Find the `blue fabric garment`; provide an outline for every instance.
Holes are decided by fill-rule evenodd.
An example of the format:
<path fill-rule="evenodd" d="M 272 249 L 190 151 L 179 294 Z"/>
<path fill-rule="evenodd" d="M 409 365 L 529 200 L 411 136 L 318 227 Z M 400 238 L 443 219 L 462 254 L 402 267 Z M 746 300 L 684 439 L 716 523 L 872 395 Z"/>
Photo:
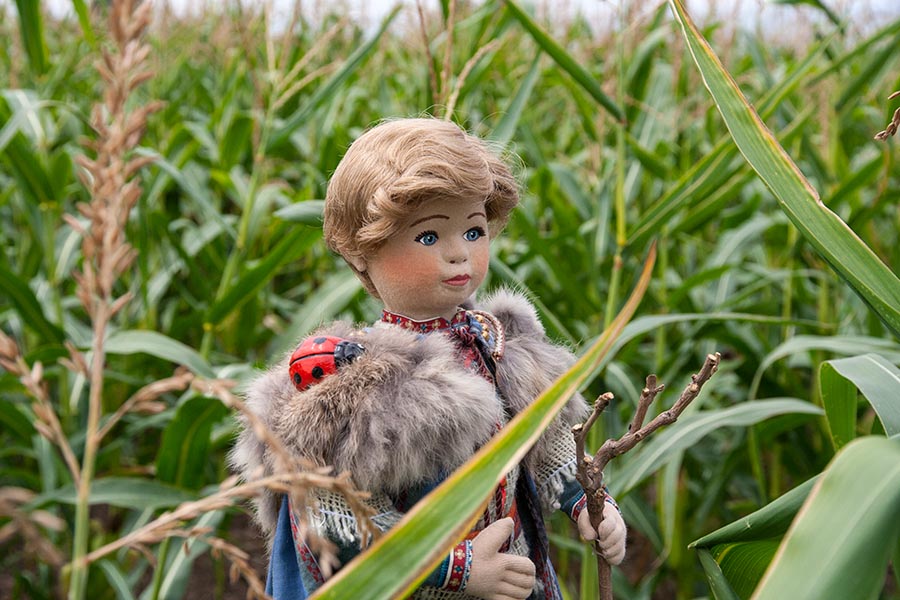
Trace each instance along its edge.
<path fill-rule="evenodd" d="M 291 529 L 289 509 L 289 504 L 286 497 L 282 497 L 267 577 L 266 593 L 276 600 L 305 600 L 308 596 L 302 582 Z"/>

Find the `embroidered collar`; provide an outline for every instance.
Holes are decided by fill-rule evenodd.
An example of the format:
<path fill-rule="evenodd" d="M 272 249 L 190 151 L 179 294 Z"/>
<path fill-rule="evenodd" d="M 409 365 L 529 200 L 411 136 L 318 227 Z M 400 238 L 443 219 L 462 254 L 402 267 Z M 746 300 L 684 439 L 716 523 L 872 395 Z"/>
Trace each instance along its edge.
<path fill-rule="evenodd" d="M 381 322 L 393 325 L 424 335 L 432 332 L 439 331 L 454 334 L 465 344 L 471 346 L 475 343 L 484 351 L 496 360 L 500 359 L 504 353 L 505 337 L 503 328 L 499 321 L 492 314 L 481 311 L 459 308 L 456 313 L 450 320 L 440 317 L 423 321 L 418 321 L 402 315 L 383 310 Z"/>
<path fill-rule="evenodd" d="M 398 326 L 405 329 L 419 333 L 429 333 L 435 331 L 446 330 L 458 327 L 466 324 L 468 320 L 465 309 L 459 308 L 456 313 L 450 320 L 440 317 L 422 321 L 418 321 L 400 314 L 393 313 L 387 310 L 383 310 L 381 321 L 387 323 Z"/>

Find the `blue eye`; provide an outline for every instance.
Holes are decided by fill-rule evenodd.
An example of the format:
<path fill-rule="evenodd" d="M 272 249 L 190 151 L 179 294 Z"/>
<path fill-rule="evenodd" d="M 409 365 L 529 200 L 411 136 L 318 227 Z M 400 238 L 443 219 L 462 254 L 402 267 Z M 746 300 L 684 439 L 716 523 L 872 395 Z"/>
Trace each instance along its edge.
<path fill-rule="evenodd" d="M 425 231 L 416 236 L 415 241 L 420 243 L 426 246 L 431 246 L 435 244 L 438 240 L 437 234 L 433 231 Z"/>
<path fill-rule="evenodd" d="M 467 241 L 475 241 L 484 236 L 486 231 L 480 227 L 474 227 L 465 232 L 464 237 Z"/>

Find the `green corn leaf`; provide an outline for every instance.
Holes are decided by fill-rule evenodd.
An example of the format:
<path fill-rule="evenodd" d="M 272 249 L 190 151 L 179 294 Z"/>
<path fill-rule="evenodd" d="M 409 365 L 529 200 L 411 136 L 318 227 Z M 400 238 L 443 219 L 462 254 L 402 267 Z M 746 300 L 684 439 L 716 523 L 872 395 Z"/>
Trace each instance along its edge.
<path fill-rule="evenodd" d="M 718 141 L 710 152 L 689 169 L 648 209 L 644 213 L 629 233 L 626 245 L 632 247 L 643 243 L 658 231 L 685 203 L 700 201 L 719 190 L 736 172 L 732 165 L 738 153 L 727 136 Z M 782 80 L 759 101 L 760 112 L 766 119 L 772 115 L 786 96 L 800 85 L 826 47 L 830 40 L 825 40 L 817 45 L 804 60 L 792 68 L 786 77 Z M 796 119 L 784 134 L 786 139 L 791 137 L 796 123 L 802 123 L 804 119 Z"/>
<path fill-rule="evenodd" d="M 107 477 L 93 480 L 91 486 L 90 505 L 106 504 L 123 508 L 140 510 L 166 508 L 197 499 L 196 495 L 188 491 L 155 481 L 145 479 L 126 477 Z M 77 491 L 74 486 L 68 485 L 62 488 L 35 497 L 27 506 L 36 508 L 52 502 L 73 505 L 77 503 Z"/>
<path fill-rule="evenodd" d="M 852 441 L 838 453 L 817 482 L 783 541 L 769 569 L 753 595 L 754 600 L 784 599 L 807 600 L 826 598 L 875 599 L 883 585 L 889 558 L 896 549 L 900 532 L 900 441 L 871 436 Z"/>
<path fill-rule="evenodd" d="M 45 73 L 49 67 L 48 58 L 48 51 L 45 39 L 45 28 L 39 0 L 16 0 L 16 5 L 19 17 L 19 28 L 23 45 L 27 54 L 31 70 L 38 75 Z"/>
<path fill-rule="evenodd" d="M 712 591 L 716 600 L 739 600 L 739 598 L 732 589 L 718 564 L 709 551 L 704 549 L 699 551 L 699 559 L 706 575 Z"/>
<path fill-rule="evenodd" d="M 527 408 L 514 418 L 488 443 L 426 498 L 420 502 L 393 528 L 365 552 L 352 561 L 313 596 L 318 599 L 371 598 L 387 598 L 410 593 L 453 544 L 465 534 L 499 479 L 521 459 L 569 398 L 586 380 L 593 368 L 608 352 L 613 341 L 636 309 L 649 283 L 655 256 L 653 248 L 634 291 L 617 317 L 596 343 L 565 373 Z"/>
<path fill-rule="evenodd" d="M 788 398 L 777 398 L 765 400 L 747 402 L 726 408 L 699 412 L 683 416 L 674 424 L 653 436 L 650 440 L 644 443 L 633 459 L 630 454 L 624 460 L 625 464 L 608 483 L 613 496 L 621 496 L 632 489 L 644 479 L 665 465 L 682 451 L 694 445 L 706 435 L 723 427 L 734 426 L 749 426 L 777 415 L 792 414 L 819 415 L 823 411 L 809 402 Z"/>
<path fill-rule="evenodd" d="M 771 562 L 779 547 L 779 539 L 770 540 L 766 540 L 734 543 L 715 546 L 710 550 L 711 556 L 718 565 L 724 578 L 728 581 L 731 590 L 740 598 L 748 598 L 756 587 Z"/>
<path fill-rule="evenodd" d="M 572 56 L 542 28 L 513 0 L 504 0 L 508 9 L 532 37 L 539 46 L 567 73 L 618 121 L 624 121 L 624 113 L 609 96 L 604 93 L 596 79 Z"/>
<path fill-rule="evenodd" d="M 370 55 L 377 46 L 380 39 L 388 27 L 399 12 L 402 6 L 398 4 L 382 21 L 379 28 L 371 38 L 352 53 L 344 64 L 329 80 L 319 87 L 309 100 L 286 121 L 281 127 L 274 131 L 267 144 L 266 150 L 270 151 L 286 141 L 290 135 L 309 120 L 314 110 L 327 101 L 333 100 L 337 89 L 353 74 L 358 70 L 361 65 Z"/>
<path fill-rule="evenodd" d="M 823 363 L 820 372 L 822 387 L 823 400 L 827 397 L 825 383 L 841 386 L 834 380 L 841 380 L 852 389 L 852 412 L 840 404 L 835 407 L 835 419 L 838 429 L 848 436 L 842 439 L 844 443 L 850 440 L 856 424 L 856 387 L 860 390 L 874 409 L 889 437 L 900 434 L 900 370 L 885 358 L 876 354 L 865 355 L 833 360 Z M 825 404 L 826 413 L 832 427 L 832 416 L 828 413 L 829 405 Z M 841 416 L 845 419 L 852 418 L 852 423 L 840 423 Z M 845 431 L 851 427 L 854 429 L 849 432 Z"/>
<path fill-rule="evenodd" d="M 0 264 L 0 292 L 12 302 L 23 323 L 31 328 L 40 336 L 42 343 L 49 343 L 62 344 L 66 336 L 61 328 L 49 321 L 45 315 L 41 305 L 31 288 L 21 279 Z"/>
<path fill-rule="evenodd" d="M 541 54 L 538 54 L 533 60 L 528 72 L 515 94 L 503 116 L 489 138 L 504 147 L 508 146 L 515 132 L 518 123 L 531 95 L 540 74 L 540 64 Z"/>
<path fill-rule="evenodd" d="M 729 129 L 736 144 L 746 159 L 775 195 L 784 211 L 807 240 L 872 308 L 895 335 L 900 335 L 900 280 L 842 220 L 821 203 L 816 192 L 788 156 L 745 98 L 690 18 L 680 0 L 670 0 L 670 5 L 678 20 L 694 60 Z"/>
<path fill-rule="evenodd" d="M 305 335 L 323 323 L 339 314 L 347 305 L 362 289 L 361 283 L 349 269 L 343 269 L 329 276 L 305 301 L 302 306 L 292 317 L 290 326 L 273 341 L 271 355 L 280 356 L 293 349 L 294 345 Z"/>
<path fill-rule="evenodd" d="M 857 390 L 855 385 L 836 371 L 827 361 L 820 365 L 819 372 L 819 392 L 825 412 L 832 443 L 835 450 L 839 449 L 854 438 L 856 434 Z"/>
<path fill-rule="evenodd" d="M 93 50 L 97 48 L 97 41 L 90 20 L 90 9 L 88 3 L 83 0 L 73 0 L 73 6 L 77 15 L 80 26 L 85 39 Z"/>
<path fill-rule="evenodd" d="M 291 230 L 266 256 L 258 265 L 245 273 L 210 309 L 206 318 L 205 327 L 213 327 L 235 311 L 248 300 L 256 296 L 261 289 L 284 264 L 293 260 L 308 249 L 320 236 L 319 232 L 300 227 L 296 227 Z"/>
<path fill-rule="evenodd" d="M 692 542 L 688 547 L 697 548 L 710 548 L 717 545 L 724 544 L 764 540 L 782 536 L 787 530 L 818 479 L 818 475 L 801 484 L 760 509 Z"/>
<path fill-rule="evenodd" d="M 110 354 L 133 354 L 144 353 L 185 366 L 198 375 L 209 378 L 214 378 L 215 374 L 209 364 L 192 348 L 183 343 L 157 332 L 140 330 L 125 330 L 112 333 L 105 343 L 105 351 Z"/>
<path fill-rule="evenodd" d="M 185 539 L 180 548 L 181 551 L 169 553 L 169 560 L 165 566 L 165 574 L 159 592 L 159 597 L 168 600 L 175 600 L 184 598 L 189 586 L 193 566 L 196 559 L 209 550 L 209 545 L 200 538 Z M 215 531 L 221 524 L 225 516 L 225 511 L 215 510 L 204 514 L 196 520 L 195 527 L 208 527 Z"/>
<path fill-rule="evenodd" d="M 103 559 L 98 561 L 97 565 L 104 574 L 111 589 L 115 591 L 117 600 L 135 600 L 126 576 L 115 562 L 109 559 Z"/>
<path fill-rule="evenodd" d="M 765 356 L 758 366 L 749 390 L 749 398 L 755 398 L 764 372 L 774 363 L 783 358 L 799 356 L 812 350 L 822 350 L 843 355 L 853 355 L 869 353 L 876 353 L 896 361 L 900 361 L 900 344 L 885 339 L 861 336 L 824 336 L 798 335 L 780 344 Z"/>
<path fill-rule="evenodd" d="M 274 213 L 276 217 L 286 221 L 322 228 L 323 218 L 324 200 L 306 200 L 306 201 L 294 203 L 278 210 Z"/>
<path fill-rule="evenodd" d="M 157 477 L 162 482 L 176 485 L 180 488 L 195 490 L 200 488 L 205 482 L 203 477 L 204 467 L 207 463 L 212 427 L 229 414 L 228 408 L 218 399 L 201 396 L 196 396 L 189 399 L 178 407 L 174 417 L 163 432 L 162 439 L 156 461 Z"/>

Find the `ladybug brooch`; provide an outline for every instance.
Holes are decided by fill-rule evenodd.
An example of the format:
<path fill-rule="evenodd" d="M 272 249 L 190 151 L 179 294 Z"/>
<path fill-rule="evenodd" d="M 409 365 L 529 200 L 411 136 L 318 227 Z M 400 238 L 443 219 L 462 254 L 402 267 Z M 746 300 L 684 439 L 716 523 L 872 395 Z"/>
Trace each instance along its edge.
<path fill-rule="evenodd" d="M 334 373 L 340 368 L 350 363 L 361 355 L 365 350 L 363 346 L 357 343 L 334 336 L 313 336 L 302 341 L 292 355 L 290 359 L 289 368 L 290 378 L 294 385 L 299 391 L 303 391 L 327 376 Z"/>

